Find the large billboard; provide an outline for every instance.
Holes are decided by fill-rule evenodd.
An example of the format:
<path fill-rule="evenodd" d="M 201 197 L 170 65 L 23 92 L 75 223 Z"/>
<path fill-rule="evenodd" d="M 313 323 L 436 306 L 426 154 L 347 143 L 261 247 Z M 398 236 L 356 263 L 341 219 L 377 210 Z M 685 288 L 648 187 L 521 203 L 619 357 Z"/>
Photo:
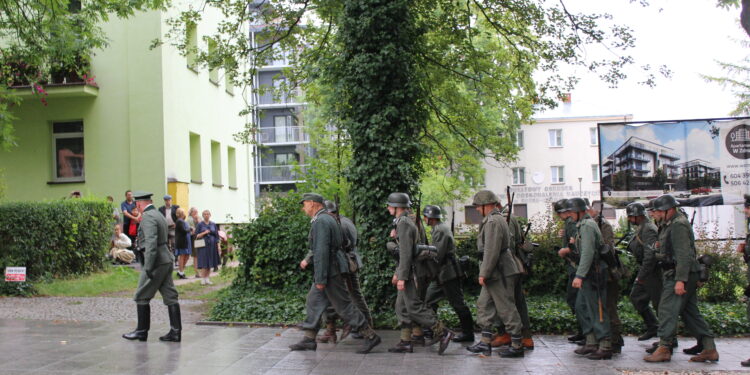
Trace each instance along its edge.
<path fill-rule="evenodd" d="M 695 218 L 695 225 L 705 237 L 720 238 L 739 237 L 744 236 L 746 228 L 742 211 L 743 195 L 750 193 L 750 118 L 724 118 L 714 119 L 612 123 L 599 123 L 601 183 L 601 194 L 604 202 L 616 208 L 623 208 L 632 201 L 646 204 L 652 199 L 664 194 L 672 194 L 691 218 Z"/>

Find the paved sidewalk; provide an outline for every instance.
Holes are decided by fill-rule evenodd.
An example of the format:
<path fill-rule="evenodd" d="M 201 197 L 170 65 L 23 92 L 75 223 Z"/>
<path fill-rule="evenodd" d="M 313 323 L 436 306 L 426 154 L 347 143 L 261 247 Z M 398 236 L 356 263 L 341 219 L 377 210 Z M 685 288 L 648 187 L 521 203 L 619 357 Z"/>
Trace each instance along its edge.
<path fill-rule="evenodd" d="M 646 344 L 627 337 L 625 352 L 611 361 L 591 361 L 572 354 L 574 347 L 561 336 L 536 336 L 536 350 L 529 351 L 524 359 L 503 359 L 495 354 L 490 359 L 468 356 L 462 345 L 452 344 L 444 356 L 438 356 L 435 348 L 417 348 L 413 354 L 390 354 L 385 350 L 399 339 L 397 331 L 382 331 L 383 343 L 368 355 L 355 354 L 360 342 L 350 338 L 338 344 L 320 344 L 317 352 L 290 352 L 287 346 L 303 337 L 297 329 L 263 328 L 235 328 L 185 325 L 182 343 L 161 343 L 157 337 L 166 332 L 167 326 L 161 323 L 153 324 L 148 342 L 130 342 L 120 338 L 121 334 L 133 328 L 132 324 L 120 323 L 19 320 L 6 320 L 0 322 L 0 374 L 220 374 L 224 375 L 241 374 L 427 374 L 431 375 L 450 374 L 474 375 L 484 374 L 619 374 L 623 370 L 672 371 L 690 373 L 705 371 L 743 371 L 738 362 L 750 356 L 750 339 L 718 339 L 721 361 L 715 364 L 695 364 L 687 362 L 688 356 L 677 353 L 671 363 L 647 364 L 641 360 Z M 692 340 L 684 339 L 681 343 L 687 344 Z"/>

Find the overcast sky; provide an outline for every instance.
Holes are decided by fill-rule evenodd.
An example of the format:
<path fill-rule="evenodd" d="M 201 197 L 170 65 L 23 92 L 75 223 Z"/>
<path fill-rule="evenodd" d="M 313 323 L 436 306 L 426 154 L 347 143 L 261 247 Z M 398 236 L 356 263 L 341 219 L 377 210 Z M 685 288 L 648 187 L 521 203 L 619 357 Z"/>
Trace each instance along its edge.
<path fill-rule="evenodd" d="M 634 74 L 615 89 L 611 89 L 594 75 L 584 76 L 577 88 L 572 92 L 572 104 L 536 115 L 537 118 L 631 114 L 636 121 L 726 117 L 733 108 L 736 101 L 729 89 L 723 89 L 717 84 L 705 82 L 699 75 L 723 75 L 714 60 L 737 62 L 750 52 L 740 46 L 738 40 L 750 40 L 738 24 L 739 10 L 723 10 L 715 7 L 716 0 L 650 0 L 651 6 L 645 8 L 625 0 L 565 0 L 568 10 L 580 12 L 607 12 L 614 16 L 614 22 L 631 26 L 636 38 L 636 47 L 629 53 L 635 57 L 637 67 L 648 63 L 652 66 L 666 65 L 672 70 L 672 77 L 659 79 L 657 86 L 653 88 L 638 84 L 639 78 L 637 70 L 629 70 Z M 599 52 L 592 49 L 586 52 L 593 55 Z"/>

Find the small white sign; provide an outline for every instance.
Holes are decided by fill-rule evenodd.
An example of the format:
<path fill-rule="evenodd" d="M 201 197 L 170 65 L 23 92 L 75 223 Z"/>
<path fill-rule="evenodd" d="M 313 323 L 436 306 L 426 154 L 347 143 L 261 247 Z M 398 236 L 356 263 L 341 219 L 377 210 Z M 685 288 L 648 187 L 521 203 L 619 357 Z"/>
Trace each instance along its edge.
<path fill-rule="evenodd" d="M 26 282 L 26 267 L 6 267 L 5 272 L 5 282 Z"/>

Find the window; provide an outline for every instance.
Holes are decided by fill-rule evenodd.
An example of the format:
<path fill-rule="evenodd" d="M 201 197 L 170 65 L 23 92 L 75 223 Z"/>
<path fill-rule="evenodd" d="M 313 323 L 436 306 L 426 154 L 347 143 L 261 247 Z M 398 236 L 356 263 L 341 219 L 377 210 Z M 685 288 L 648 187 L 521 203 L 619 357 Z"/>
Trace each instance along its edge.
<path fill-rule="evenodd" d="M 293 135 L 291 130 L 292 122 L 292 115 L 286 115 L 284 116 L 274 116 L 274 120 L 275 142 L 281 142 L 281 143 L 293 141 Z"/>
<path fill-rule="evenodd" d="M 294 153 L 280 153 L 274 155 L 274 161 L 276 166 L 288 166 L 293 164 L 297 162 L 296 154 Z"/>
<path fill-rule="evenodd" d="M 479 224 L 482 222 L 483 218 L 480 213 L 476 210 L 475 206 L 471 205 L 473 206 L 465 206 L 464 208 L 465 218 L 464 222 L 467 224 Z"/>
<path fill-rule="evenodd" d="M 600 174 L 599 165 L 597 164 L 593 164 L 591 165 L 592 175 L 592 181 L 595 182 L 599 182 L 600 180 Z"/>
<path fill-rule="evenodd" d="M 515 216 L 519 217 L 528 218 L 528 209 L 526 204 L 514 204 L 513 207 L 512 214 Z"/>
<path fill-rule="evenodd" d="M 201 153 L 200 136 L 194 133 L 189 133 L 190 143 L 190 156 L 191 182 L 196 183 L 202 183 L 201 157 Z"/>
<path fill-rule="evenodd" d="M 211 141 L 211 149 L 212 171 L 212 182 L 213 186 L 218 187 L 222 187 L 221 155 L 220 143 L 215 141 Z"/>
<path fill-rule="evenodd" d="M 519 149 L 523 149 L 524 147 L 524 133 L 521 129 L 514 134 L 513 139 L 515 146 L 519 148 Z"/>
<path fill-rule="evenodd" d="M 196 63 L 197 59 L 197 26 L 193 23 L 188 23 L 186 26 L 186 52 L 187 66 L 192 70 L 197 71 Z"/>
<path fill-rule="evenodd" d="M 524 185 L 525 183 L 525 168 L 512 168 L 513 176 L 513 184 L 516 185 Z"/>
<path fill-rule="evenodd" d="M 598 145 L 598 129 L 594 127 L 589 129 L 590 131 L 590 145 Z"/>
<path fill-rule="evenodd" d="M 273 88 L 273 92 L 274 102 L 283 103 L 287 101 L 287 97 L 288 83 L 286 77 L 281 77 L 279 78 L 274 78 L 272 82 Z"/>
<path fill-rule="evenodd" d="M 227 158 L 228 180 L 228 184 L 230 188 L 237 188 L 236 163 L 236 150 L 232 147 L 227 147 Z"/>
<path fill-rule="evenodd" d="M 214 66 L 215 67 L 210 67 L 209 74 L 209 81 L 214 84 L 218 85 L 219 79 L 219 71 L 218 67 Z M 207 39 L 207 46 L 209 59 L 213 59 L 217 49 L 216 45 L 216 41 L 213 39 Z"/>
<path fill-rule="evenodd" d="M 563 146 L 562 139 L 562 129 L 552 129 L 548 131 L 549 137 L 549 147 L 561 147 Z"/>
<path fill-rule="evenodd" d="M 65 182 L 84 181 L 84 152 L 83 121 L 77 121 L 75 122 L 65 122 L 53 123 L 53 133 L 54 161 L 55 167 L 53 179 L 56 181 Z"/>
<path fill-rule="evenodd" d="M 564 166 L 554 166 L 552 167 L 551 168 L 551 183 L 563 183 L 565 182 L 564 175 Z"/>

